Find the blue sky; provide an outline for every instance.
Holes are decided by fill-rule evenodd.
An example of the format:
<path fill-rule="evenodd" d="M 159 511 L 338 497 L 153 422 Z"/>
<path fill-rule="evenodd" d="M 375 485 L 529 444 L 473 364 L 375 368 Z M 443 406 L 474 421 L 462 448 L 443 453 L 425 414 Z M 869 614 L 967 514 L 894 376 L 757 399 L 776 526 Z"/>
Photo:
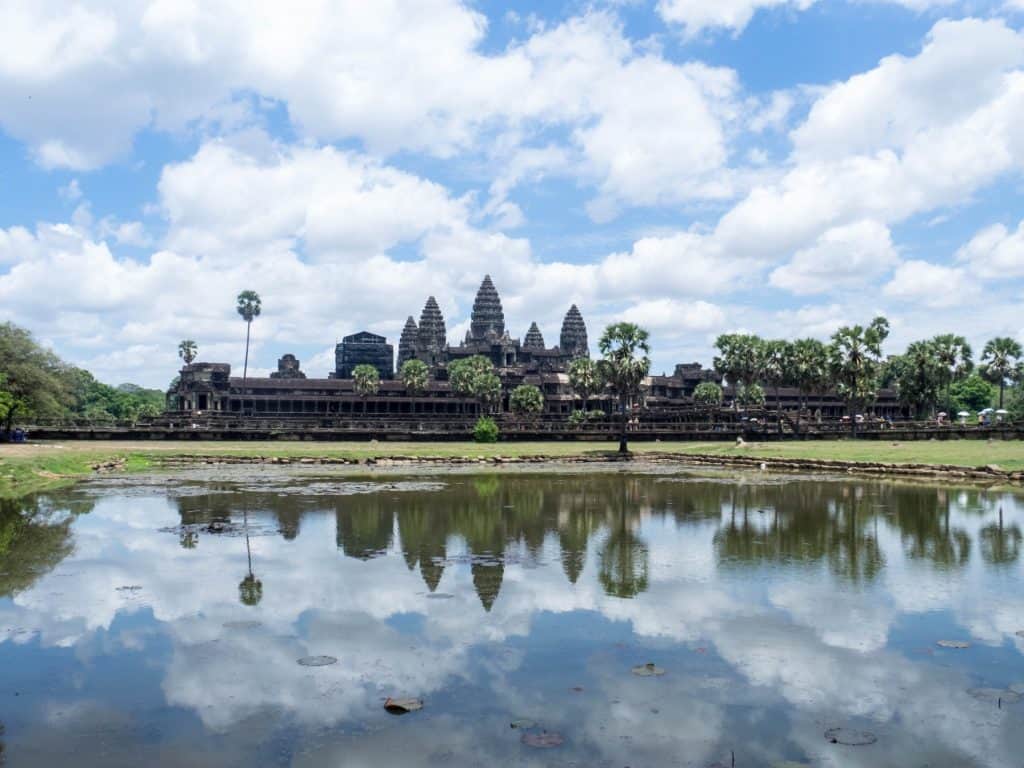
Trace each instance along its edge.
<path fill-rule="evenodd" d="M 995 334 L 1023 338 L 1024 238 L 1021 171 L 1024 163 L 1024 0 L 663 0 L 652 2 L 308 2 L 296 4 L 148 0 L 95 3 L 0 0 L 0 315 L 28 327 L 59 353 L 108 381 L 164 385 L 175 374 L 177 340 L 194 338 L 204 359 L 241 364 L 244 327 L 233 311 L 234 295 L 249 287 L 262 293 L 265 310 L 253 328 L 255 370 L 270 370 L 283 352 L 297 353 L 310 376 L 332 369 L 334 341 L 363 327 L 396 338 L 408 314 L 417 316 L 428 294 L 439 298 L 453 343 L 465 333 L 473 295 L 485 271 L 491 273 L 505 303 L 507 326 L 518 337 L 535 319 L 552 345 L 568 305 L 579 304 L 595 341 L 604 323 L 626 317 L 652 330 L 655 371 L 689 360 L 710 361 L 715 335 L 740 329 L 777 337 L 828 336 L 837 326 L 885 313 L 893 324 L 889 352 L 936 332 L 957 331 L 979 346 Z"/>

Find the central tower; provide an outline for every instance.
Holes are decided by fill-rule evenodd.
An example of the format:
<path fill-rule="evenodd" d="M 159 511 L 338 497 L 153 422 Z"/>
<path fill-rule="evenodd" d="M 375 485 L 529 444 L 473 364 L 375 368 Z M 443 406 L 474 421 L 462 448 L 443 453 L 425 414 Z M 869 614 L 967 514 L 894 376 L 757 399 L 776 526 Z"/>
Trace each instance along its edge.
<path fill-rule="evenodd" d="M 504 316 L 500 298 L 496 289 L 489 275 L 485 275 L 475 298 L 472 310 L 470 335 L 473 340 L 482 340 L 491 335 L 501 338 L 505 332 Z"/>

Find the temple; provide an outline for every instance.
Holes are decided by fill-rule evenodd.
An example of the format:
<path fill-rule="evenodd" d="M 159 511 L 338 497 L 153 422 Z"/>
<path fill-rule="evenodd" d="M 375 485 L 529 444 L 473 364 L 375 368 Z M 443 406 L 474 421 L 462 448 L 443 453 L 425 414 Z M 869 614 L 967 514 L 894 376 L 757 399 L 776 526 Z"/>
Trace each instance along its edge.
<path fill-rule="evenodd" d="M 556 346 L 547 347 L 541 327 L 532 321 L 521 341 L 509 332 L 500 295 L 489 274 L 483 278 L 473 302 L 468 330 L 459 344 L 449 344 L 444 314 L 434 295 L 427 298 L 417 320 L 408 315 L 400 335 L 397 352 L 384 336 L 364 331 L 344 337 L 335 350 L 335 369 L 322 378 L 308 378 L 295 355 L 285 354 L 278 360 L 278 370 L 266 378 L 232 376 L 229 364 L 196 362 L 184 367 L 174 388 L 168 394 L 168 411 L 196 415 L 224 414 L 252 417 L 300 416 L 323 419 L 357 416 L 417 416 L 474 417 L 480 413 L 481 404 L 452 390 L 447 379 L 450 363 L 479 354 L 491 360 L 502 382 L 502 410 L 508 410 L 510 392 L 521 383 L 537 386 L 544 396 L 544 415 L 565 417 L 583 405 L 571 388 L 568 371 L 573 360 L 590 357 L 588 330 L 580 309 L 573 303 L 564 314 Z M 650 375 L 644 386 L 644 411 L 652 418 L 675 419 L 680 410 L 693 405 L 693 391 L 703 382 L 721 382 L 721 376 L 697 363 L 678 364 L 671 375 Z M 429 380 L 424 391 L 411 394 L 401 379 L 401 366 L 415 358 L 428 366 Z M 373 365 L 381 376 L 380 388 L 374 395 L 358 394 L 351 376 L 358 365 Z M 832 418 L 843 415 L 846 406 L 834 393 L 821 393 L 804 402 L 808 409 Z M 785 410 L 794 410 L 801 401 L 801 393 L 785 388 L 767 393 Z M 884 416 L 897 414 L 899 407 L 894 392 L 881 391 L 874 412 Z M 609 412 L 615 407 L 612 394 L 594 392 L 588 407 Z M 730 388 L 725 387 L 726 402 L 732 398 Z"/>

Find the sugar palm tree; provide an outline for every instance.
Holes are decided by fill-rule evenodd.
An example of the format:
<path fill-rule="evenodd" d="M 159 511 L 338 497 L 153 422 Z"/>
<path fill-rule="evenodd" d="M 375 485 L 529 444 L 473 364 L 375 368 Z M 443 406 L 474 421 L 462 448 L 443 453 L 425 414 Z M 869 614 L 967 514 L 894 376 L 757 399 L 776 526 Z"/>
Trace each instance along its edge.
<path fill-rule="evenodd" d="M 635 324 L 626 322 L 620 322 L 608 326 L 600 338 L 598 346 L 603 358 L 597 363 L 602 377 L 612 388 L 618 396 L 621 419 L 619 451 L 622 455 L 628 453 L 627 436 L 627 409 L 640 394 L 641 385 L 649 372 L 651 362 L 650 357 L 649 333 Z"/>
<path fill-rule="evenodd" d="M 780 388 L 789 383 L 791 375 L 793 347 L 791 343 L 785 340 L 769 340 L 762 343 L 763 374 L 767 383 L 773 387 L 775 398 L 775 408 L 778 430 L 782 432 L 782 418 L 780 402 Z"/>
<path fill-rule="evenodd" d="M 238 313 L 245 321 L 247 325 L 245 356 L 243 371 L 243 387 L 247 376 L 247 368 L 250 340 L 251 322 L 261 314 L 261 300 L 259 296 L 255 291 L 249 290 L 245 290 L 238 295 L 236 308 Z"/>
<path fill-rule="evenodd" d="M 799 430 L 807 396 L 825 390 L 828 386 L 828 347 L 818 339 L 806 338 L 793 342 L 791 360 L 791 377 L 800 394 L 800 400 L 797 421 L 797 430 Z"/>
<path fill-rule="evenodd" d="M 239 584 L 239 598 L 242 603 L 247 606 L 252 607 L 256 606 L 262 599 L 262 582 L 253 573 L 251 548 L 248 525 L 247 510 L 243 510 L 244 522 L 244 529 L 246 542 L 248 569 L 248 573 Z"/>
<path fill-rule="evenodd" d="M 589 410 L 589 397 L 604 386 L 597 363 L 588 358 L 578 358 L 570 363 L 568 370 L 569 381 L 573 390 L 582 400 L 584 413 Z"/>
<path fill-rule="evenodd" d="M 197 354 L 197 346 L 196 341 L 189 339 L 180 342 L 178 346 L 178 352 L 179 356 L 186 365 L 190 365 L 195 359 Z"/>
<path fill-rule="evenodd" d="M 954 334 L 943 334 L 935 337 L 933 341 L 936 356 L 943 369 L 942 380 L 944 387 L 943 406 L 952 412 L 949 395 L 950 387 L 953 382 L 958 381 L 970 374 L 973 368 L 972 349 L 965 337 Z"/>
<path fill-rule="evenodd" d="M 852 431 L 856 435 L 856 407 L 862 407 L 875 397 L 881 363 L 881 345 L 888 335 L 889 325 L 885 317 L 876 317 L 868 327 L 857 325 L 841 328 L 833 335 L 830 347 L 830 374 L 837 391 L 846 403 Z"/>
<path fill-rule="evenodd" d="M 1006 379 L 1014 374 L 1018 362 L 1024 355 L 1021 344 L 1011 337 L 997 337 L 986 343 L 981 356 L 981 360 L 983 364 L 982 373 L 990 381 L 999 385 L 999 409 L 1004 407 L 1004 392 Z"/>
<path fill-rule="evenodd" d="M 405 386 L 406 390 L 409 395 L 415 396 L 423 393 L 427 386 L 429 381 L 429 370 L 426 364 L 420 360 L 413 358 L 404 362 L 400 370 L 399 376 Z"/>

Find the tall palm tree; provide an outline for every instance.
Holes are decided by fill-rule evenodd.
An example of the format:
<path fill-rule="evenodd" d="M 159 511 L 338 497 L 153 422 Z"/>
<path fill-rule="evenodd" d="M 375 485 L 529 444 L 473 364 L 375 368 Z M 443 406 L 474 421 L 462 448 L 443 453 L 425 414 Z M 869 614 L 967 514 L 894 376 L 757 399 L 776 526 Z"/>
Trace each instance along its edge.
<path fill-rule="evenodd" d="M 197 346 L 196 341 L 189 339 L 180 342 L 178 346 L 178 352 L 179 356 L 186 365 L 190 365 L 195 359 L 197 354 Z"/>
<path fill-rule="evenodd" d="M 793 341 L 791 359 L 791 374 L 793 383 L 799 389 L 800 401 L 796 428 L 799 430 L 807 396 L 825 390 L 829 383 L 828 372 L 829 358 L 827 345 L 816 339 L 806 338 Z"/>
<path fill-rule="evenodd" d="M 780 401 L 780 388 L 791 381 L 793 348 L 791 343 L 785 340 L 770 340 L 762 342 L 761 356 L 763 363 L 764 377 L 767 383 L 773 387 L 775 396 L 775 407 L 778 430 L 782 432 L 782 421 Z"/>
<path fill-rule="evenodd" d="M 426 364 L 420 360 L 414 358 L 405 361 L 401 367 L 399 375 L 400 379 L 402 380 L 408 394 L 414 396 L 422 394 L 425 390 L 429 382 L 429 370 Z"/>
<path fill-rule="evenodd" d="M 254 575 L 252 565 L 252 558 L 247 515 L 247 510 L 243 510 L 244 522 L 244 528 L 246 543 L 248 567 L 248 572 L 239 585 L 239 596 L 240 600 L 244 605 L 252 607 L 257 605 L 262 600 L 262 582 Z"/>
<path fill-rule="evenodd" d="M 944 334 L 934 337 L 933 342 L 936 356 L 943 369 L 942 382 L 944 389 L 944 407 L 953 412 L 952 406 L 949 401 L 950 386 L 954 381 L 958 381 L 969 375 L 973 368 L 972 349 L 964 336 L 953 334 Z"/>
<path fill-rule="evenodd" d="M 621 454 L 628 454 L 627 435 L 627 409 L 639 395 L 641 386 L 650 369 L 650 356 L 649 333 L 635 324 L 621 321 L 607 327 L 600 338 L 598 346 L 603 358 L 597 363 L 602 376 L 611 386 L 618 396 L 621 415 L 621 426 L 619 448 Z"/>
<path fill-rule="evenodd" d="M 864 405 L 875 397 L 881 363 L 881 344 L 888 335 L 889 325 L 885 317 L 876 317 L 868 327 L 858 325 L 841 327 L 833 336 L 830 348 L 830 372 L 832 380 L 841 397 L 845 400 L 853 434 L 856 435 L 856 407 Z"/>
<path fill-rule="evenodd" d="M 1011 337 L 997 337 L 986 343 L 981 356 L 981 360 L 983 364 L 982 373 L 990 382 L 999 384 L 999 408 L 1002 409 L 1004 405 L 1004 392 L 1006 379 L 1014 374 L 1018 362 L 1024 355 L 1021 344 Z"/>
<path fill-rule="evenodd" d="M 247 329 L 245 355 L 245 360 L 243 370 L 243 387 L 247 376 L 247 368 L 250 340 L 251 322 L 261 314 L 261 300 L 259 296 L 255 291 L 249 290 L 244 290 L 238 295 L 236 308 L 239 315 L 244 319 L 247 324 Z"/>
<path fill-rule="evenodd" d="M 571 362 L 567 372 L 572 390 L 582 399 L 584 412 L 589 410 L 589 397 L 604 386 L 597 363 L 588 358 L 578 358 Z"/>

